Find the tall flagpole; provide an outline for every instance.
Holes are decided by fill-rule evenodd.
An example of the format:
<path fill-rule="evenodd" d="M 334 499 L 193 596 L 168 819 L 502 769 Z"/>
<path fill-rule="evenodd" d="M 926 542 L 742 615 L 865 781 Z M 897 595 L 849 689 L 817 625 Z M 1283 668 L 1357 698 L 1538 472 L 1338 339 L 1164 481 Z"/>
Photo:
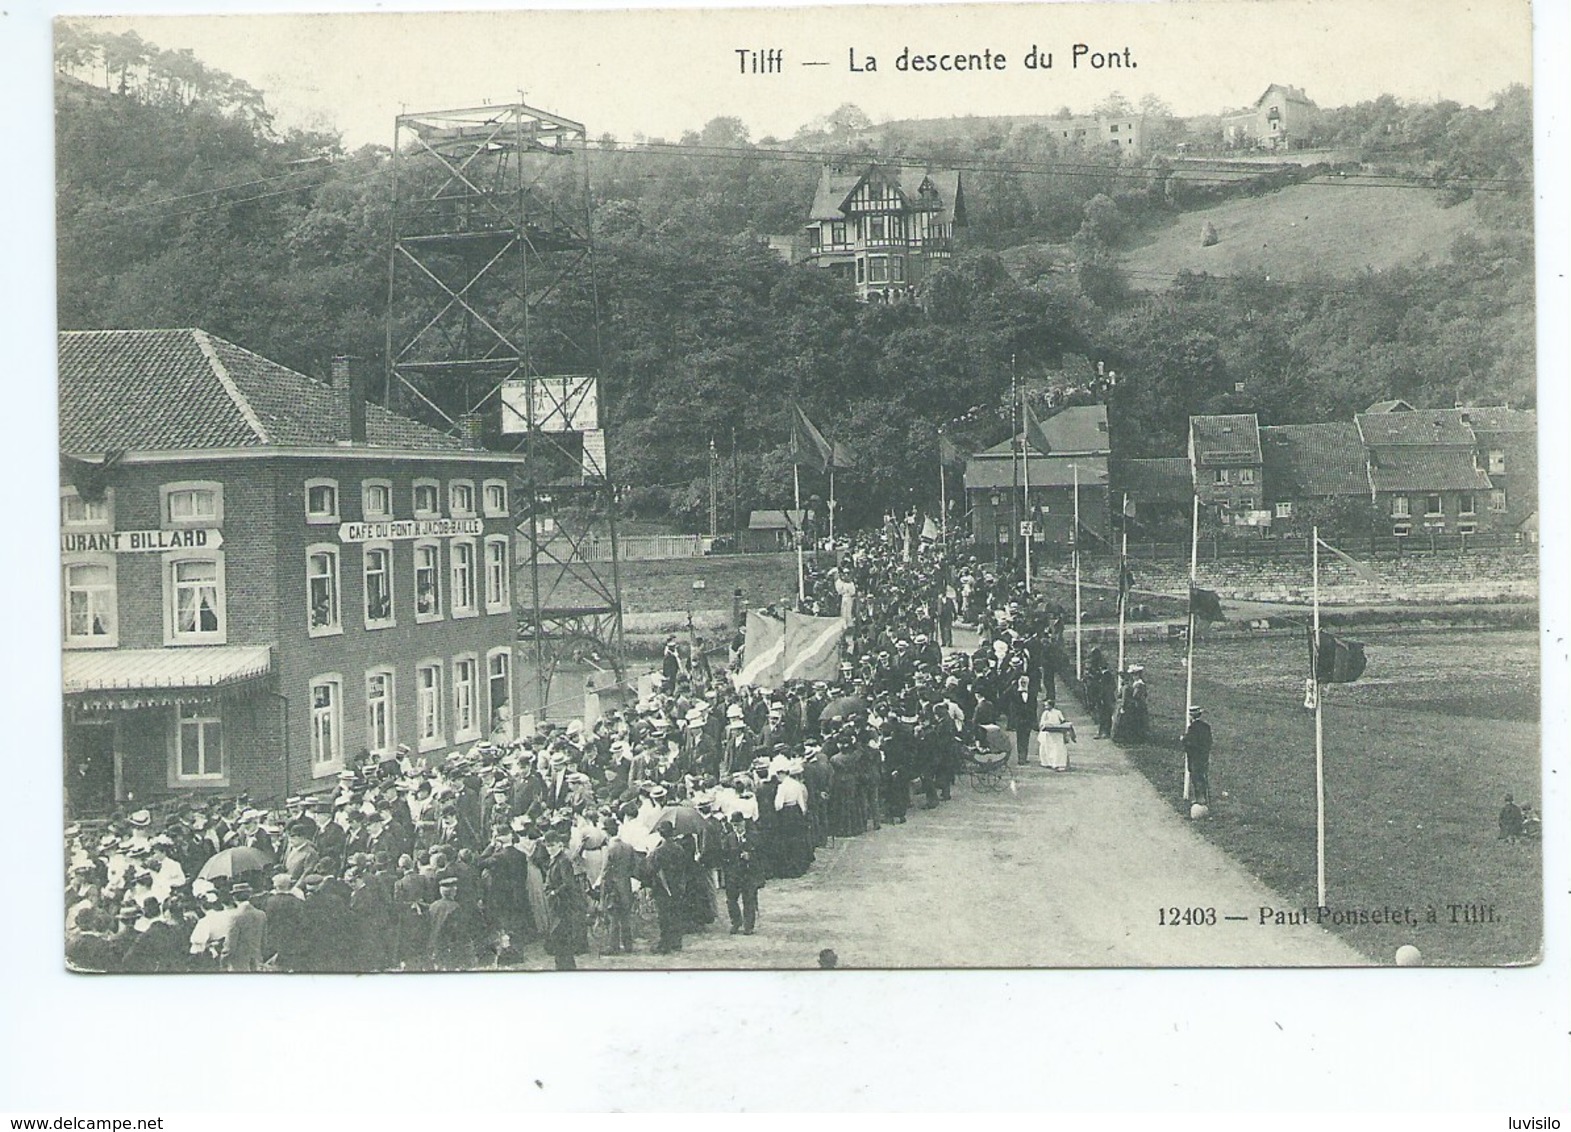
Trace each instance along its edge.
<path fill-rule="evenodd" d="M 1197 581 L 1198 555 L 1198 521 L 1200 502 L 1197 492 L 1193 499 L 1190 575 L 1190 589 L 1187 626 L 1186 701 L 1185 726 L 1187 726 L 1194 703 L 1194 647 L 1196 631 L 1196 620 L 1193 604 L 1193 594 Z M 1187 757 L 1184 762 L 1183 797 L 1187 802 L 1193 798 L 1193 787 Z"/>
<path fill-rule="evenodd" d="M 799 604 L 805 601 L 805 576 L 803 542 L 804 538 L 805 517 L 802 512 L 800 490 L 799 465 L 793 461 L 793 475 L 795 506 L 797 517 L 796 526 L 798 598 Z"/>
<path fill-rule="evenodd" d="M 834 539 L 834 528 L 836 504 L 835 491 L 835 467 L 832 454 L 829 470 L 828 526 L 828 536 L 831 543 Z M 831 441 L 831 449 L 833 445 Z"/>
<path fill-rule="evenodd" d="M 1011 454 L 1012 466 L 1011 521 L 1014 528 L 1009 544 L 1011 548 L 1011 569 L 1014 564 L 1015 544 L 1014 540 L 1018 535 L 1020 519 L 1019 508 L 1020 475 L 1019 452 L 1023 444 L 1017 441 L 1017 437 L 1023 438 L 1023 430 L 1018 419 L 1019 398 L 1015 372 L 1014 355 L 1011 355 Z"/>
<path fill-rule="evenodd" d="M 1315 740 L 1315 761 L 1317 808 L 1316 842 L 1317 852 L 1317 906 L 1326 907 L 1325 811 L 1322 703 L 1321 686 L 1318 675 L 1318 652 L 1320 645 L 1320 602 L 1318 576 L 1319 545 L 1318 526 L 1312 528 L 1313 540 L 1312 565 L 1313 622 L 1314 646 L 1311 652 L 1313 670 L 1311 674 L 1314 684 Z"/>
<path fill-rule="evenodd" d="M 1031 591 L 1031 546 L 1035 536 L 1034 523 L 1034 513 L 1030 504 L 1029 453 L 1029 439 L 1026 434 L 1025 425 L 1026 420 L 1023 390 L 1021 395 L 1022 449 L 1022 464 L 1024 471 L 1024 509 L 1027 523 L 1034 524 L 1028 528 L 1025 537 L 1025 588 L 1028 595 Z"/>
<path fill-rule="evenodd" d="M 940 545 L 947 548 L 947 492 L 944 462 L 944 442 L 940 432 L 940 440 L 938 466 L 939 476 L 941 505 L 940 518 Z"/>
<path fill-rule="evenodd" d="M 1118 671 L 1121 684 L 1125 668 L 1125 622 L 1128 591 L 1125 582 L 1127 574 L 1127 527 L 1128 495 L 1125 491 L 1121 515 L 1122 538 L 1119 571 L 1119 620 L 1118 643 Z"/>
<path fill-rule="evenodd" d="M 1075 675 L 1078 682 L 1083 672 L 1082 643 L 1083 617 L 1081 603 L 1080 525 L 1078 463 L 1071 466 L 1074 474 L 1074 529 L 1071 543 L 1073 552 L 1075 585 Z"/>

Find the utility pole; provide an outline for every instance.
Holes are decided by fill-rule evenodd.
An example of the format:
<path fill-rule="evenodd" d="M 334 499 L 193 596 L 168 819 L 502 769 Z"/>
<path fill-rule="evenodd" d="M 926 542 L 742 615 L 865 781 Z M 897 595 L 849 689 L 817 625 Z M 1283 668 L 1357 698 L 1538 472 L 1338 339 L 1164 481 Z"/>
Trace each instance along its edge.
<path fill-rule="evenodd" d="M 715 439 L 712 434 L 709 444 L 708 478 L 709 498 L 709 535 L 712 541 L 717 536 L 718 505 L 718 454 Z"/>

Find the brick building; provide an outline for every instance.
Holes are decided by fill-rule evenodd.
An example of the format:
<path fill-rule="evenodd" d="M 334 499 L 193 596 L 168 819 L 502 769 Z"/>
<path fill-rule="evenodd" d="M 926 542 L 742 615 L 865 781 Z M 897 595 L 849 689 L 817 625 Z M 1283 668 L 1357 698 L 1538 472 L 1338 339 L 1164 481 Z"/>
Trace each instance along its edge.
<path fill-rule="evenodd" d="M 248 793 L 259 801 L 325 787 L 364 751 L 391 754 L 405 743 L 417 758 L 437 759 L 453 747 L 511 731 L 515 627 L 509 492 L 516 456 L 481 451 L 366 401 L 345 366 L 325 385 L 204 332 L 185 330 L 63 332 L 59 352 L 65 757 L 68 808 L 77 815 L 177 792 Z"/>
<path fill-rule="evenodd" d="M 1105 404 L 1067 407 L 1040 422 L 1048 452 L 1031 447 L 1024 462 L 1019 458 L 1023 436 L 1004 441 L 967 459 L 965 483 L 972 533 L 979 546 L 992 546 L 995 560 L 1024 554 L 1018 523 L 1030 519 L 1034 524 L 1034 545 L 1064 548 L 1072 545 L 1077 485 L 1082 534 L 1105 546 L 1110 543 L 1108 458 L 1112 454 Z"/>

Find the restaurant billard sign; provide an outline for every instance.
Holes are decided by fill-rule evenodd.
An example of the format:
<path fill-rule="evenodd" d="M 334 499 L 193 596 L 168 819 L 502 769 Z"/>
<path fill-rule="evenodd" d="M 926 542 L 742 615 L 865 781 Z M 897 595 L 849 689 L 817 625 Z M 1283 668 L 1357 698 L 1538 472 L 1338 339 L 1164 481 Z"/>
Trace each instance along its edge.
<path fill-rule="evenodd" d="M 214 527 L 178 530 L 164 530 L 160 529 L 86 533 L 62 533 L 61 538 L 62 553 L 102 552 L 109 553 L 139 553 L 194 549 L 216 550 L 223 546 L 222 532 Z"/>

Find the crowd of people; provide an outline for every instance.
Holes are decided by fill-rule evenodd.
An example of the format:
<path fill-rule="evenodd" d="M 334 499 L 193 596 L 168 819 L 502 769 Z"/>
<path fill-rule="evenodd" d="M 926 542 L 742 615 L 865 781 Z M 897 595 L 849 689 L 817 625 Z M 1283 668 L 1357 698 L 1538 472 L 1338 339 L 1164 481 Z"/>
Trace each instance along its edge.
<path fill-rule="evenodd" d="M 82 969 L 124 971 L 359 971 L 461 969 L 523 963 L 540 954 L 569 969 L 584 955 L 678 951 L 693 932 L 753 933 L 768 920 L 759 892 L 772 881 L 803 876 L 830 839 L 863 837 L 904 824 L 913 808 L 943 806 L 968 758 L 992 745 L 1023 763 L 1036 733 L 1042 765 L 1064 770 L 1074 730 L 1053 702 L 1065 665 L 1062 612 L 1032 604 L 1019 575 L 921 539 L 895 522 L 821 550 L 806 578 L 802 610 L 847 619 L 839 677 L 764 690 L 666 655 L 648 696 L 598 719 L 541 725 L 532 737 L 477 745 L 432 764 L 401 750 L 345 770 L 327 792 L 264 807 L 245 797 L 211 801 L 188 797 L 66 830 L 68 961 Z M 950 648 L 956 623 L 972 625 L 980 641 L 973 651 Z"/>

